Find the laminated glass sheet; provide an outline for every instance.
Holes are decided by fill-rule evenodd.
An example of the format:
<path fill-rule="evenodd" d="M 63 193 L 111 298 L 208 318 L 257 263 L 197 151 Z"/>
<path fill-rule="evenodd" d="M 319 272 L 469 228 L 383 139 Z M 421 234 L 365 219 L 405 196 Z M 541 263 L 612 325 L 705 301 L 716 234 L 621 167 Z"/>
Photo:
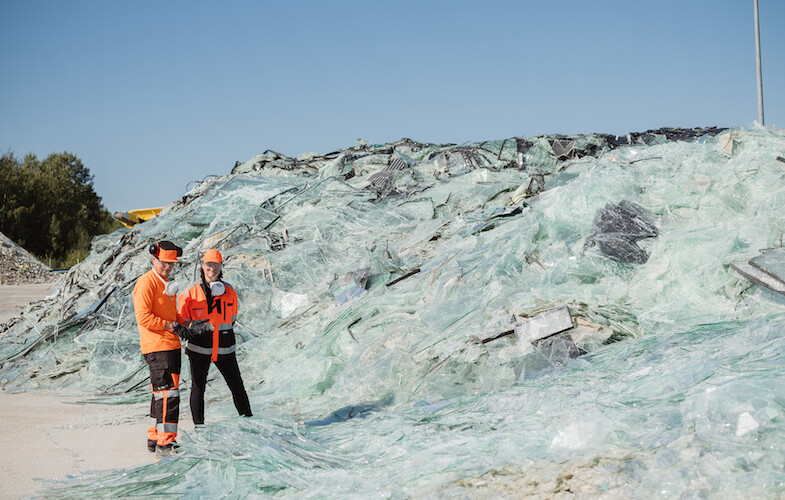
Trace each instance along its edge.
<path fill-rule="evenodd" d="M 750 259 L 750 264 L 755 267 L 765 272 L 780 281 L 785 282 L 785 249 L 781 248 L 768 251 L 761 255 Z"/>

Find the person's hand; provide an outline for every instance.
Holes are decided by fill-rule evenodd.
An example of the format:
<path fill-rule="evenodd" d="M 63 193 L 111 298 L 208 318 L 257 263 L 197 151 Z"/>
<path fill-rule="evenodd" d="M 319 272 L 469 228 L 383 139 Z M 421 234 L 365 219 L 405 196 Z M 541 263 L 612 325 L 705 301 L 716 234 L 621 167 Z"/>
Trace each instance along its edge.
<path fill-rule="evenodd" d="M 174 333 L 178 335 L 182 339 L 188 341 L 194 340 L 195 336 L 185 325 L 179 324 L 175 322 L 173 328 Z"/>
<path fill-rule="evenodd" d="M 204 334 L 213 332 L 213 325 L 208 322 L 208 319 L 203 319 L 199 320 L 195 320 L 190 323 L 189 328 L 190 332 L 195 336 L 203 335 Z"/>

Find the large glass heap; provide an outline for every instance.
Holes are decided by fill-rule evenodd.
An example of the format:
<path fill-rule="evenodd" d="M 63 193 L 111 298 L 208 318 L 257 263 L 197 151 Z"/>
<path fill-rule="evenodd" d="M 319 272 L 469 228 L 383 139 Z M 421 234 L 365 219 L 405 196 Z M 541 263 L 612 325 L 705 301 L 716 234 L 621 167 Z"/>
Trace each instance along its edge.
<path fill-rule="evenodd" d="M 43 493 L 58 498 L 157 496 L 219 497 L 472 498 L 531 495 L 542 499 L 572 493 L 613 498 L 774 497 L 785 494 L 785 296 L 738 271 L 752 267 L 781 282 L 785 212 L 785 132 L 756 126 L 734 129 L 666 129 L 621 137 L 595 135 L 519 138 L 460 145 L 421 144 L 407 139 L 381 146 L 364 142 L 334 153 L 291 158 L 269 151 L 235 167 L 231 174 L 207 179 L 151 221 L 95 239 L 90 256 L 58 281 L 58 293 L 32 305 L 0 331 L 0 382 L 10 391 L 54 390 L 84 398 L 120 404 L 149 400 L 148 373 L 140 353 L 131 297 L 134 281 L 150 266 L 149 243 L 168 238 L 186 250 L 174 279 L 185 285 L 197 276 L 200 251 L 219 247 L 225 258 L 224 276 L 240 294 L 238 358 L 255 416 L 239 419 L 221 377 L 211 380 L 206 429 L 179 437 L 182 453 L 152 465 L 85 476 Z M 182 388 L 190 387 L 186 368 Z"/>

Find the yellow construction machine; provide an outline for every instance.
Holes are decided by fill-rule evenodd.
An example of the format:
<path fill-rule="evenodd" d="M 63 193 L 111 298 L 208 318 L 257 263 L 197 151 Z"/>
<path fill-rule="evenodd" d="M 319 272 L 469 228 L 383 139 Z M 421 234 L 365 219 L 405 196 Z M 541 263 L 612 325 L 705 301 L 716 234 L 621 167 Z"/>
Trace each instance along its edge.
<path fill-rule="evenodd" d="M 156 208 L 137 209 L 126 212 L 114 212 L 113 217 L 126 227 L 130 228 L 136 224 L 143 222 L 152 218 L 159 214 L 163 207 Z"/>

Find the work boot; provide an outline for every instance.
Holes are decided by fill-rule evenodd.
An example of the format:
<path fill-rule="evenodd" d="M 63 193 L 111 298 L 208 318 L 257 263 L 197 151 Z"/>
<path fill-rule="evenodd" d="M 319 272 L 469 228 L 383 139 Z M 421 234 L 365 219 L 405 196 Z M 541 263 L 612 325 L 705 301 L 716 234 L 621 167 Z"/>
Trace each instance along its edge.
<path fill-rule="evenodd" d="M 159 445 L 156 446 L 156 456 L 161 457 L 165 457 L 173 455 L 177 453 L 179 446 L 176 442 L 172 442 L 167 444 L 163 446 Z"/>
<path fill-rule="evenodd" d="M 147 448 L 149 452 L 154 453 L 156 452 L 157 441 L 156 440 L 148 439 L 147 442 Z"/>

